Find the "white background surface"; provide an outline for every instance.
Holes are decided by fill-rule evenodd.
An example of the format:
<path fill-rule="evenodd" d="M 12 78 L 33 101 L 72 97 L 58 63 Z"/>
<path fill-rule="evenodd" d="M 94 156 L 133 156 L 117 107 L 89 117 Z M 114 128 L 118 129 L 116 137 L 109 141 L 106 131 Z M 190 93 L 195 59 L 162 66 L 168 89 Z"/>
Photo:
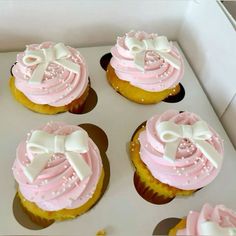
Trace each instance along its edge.
<path fill-rule="evenodd" d="M 218 116 L 223 123 L 235 146 L 236 146 L 236 130 L 233 123 L 224 117 L 231 116 L 232 120 L 236 119 L 236 108 L 233 98 L 236 93 L 236 82 L 235 77 L 236 59 L 236 37 L 235 30 L 223 11 L 219 6 L 215 0 L 113 0 L 36 0 L 32 1 L 28 0 L 0 0 L 0 51 L 6 51 L 23 50 L 26 44 L 35 43 L 40 43 L 44 41 L 51 40 L 57 42 L 63 42 L 74 47 L 97 46 L 114 44 L 117 37 L 132 29 L 154 32 L 168 36 L 168 38 L 179 42 L 211 102 Z"/>
<path fill-rule="evenodd" d="M 106 229 L 109 236 L 128 236 L 133 235 L 138 236 L 151 235 L 156 225 L 163 219 L 170 217 L 181 217 L 186 215 L 190 209 L 198 210 L 205 202 L 226 204 L 229 208 L 236 209 L 235 201 L 236 191 L 234 181 L 236 177 L 235 168 L 236 164 L 235 151 L 215 113 L 186 60 L 185 61 L 185 74 L 182 83 L 186 92 L 186 96 L 181 102 L 172 104 L 163 102 L 155 105 L 141 105 L 130 102 L 115 92 L 108 84 L 105 77 L 105 72 L 100 66 L 99 61 L 102 55 L 110 50 L 110 47 L 100 47 L 96 48 L 84 48 L 80 49 L 88 63 L 92 85 L 98 96 L 97 106 L 89 114 L 77 115 L 67 113 L 51 116 L 37 114 L 25 108 L 14 100 L 11 95 L 8 86 L 9 70 L 16 57 L 16 53 L 0 53 L 0 63 L 1 67 L 0 74 L 0 97 L 1 117 L 0 128 L 1 132 L 0 147 L 1 152 L 0 165 L 0 188 L 1 192 L 0 211 L 0 235 L 30 235 L 34 234 L 41 235 L 71 235 L 86 236 L 94 235 L 100 229 Z M 50 121 L 64 121 L 71 124 L 92 123 L 102 128 L 106 133 L 109 140 L 109 145 L 107 153 L 110 162 L 111 172 L 110 183 L 106 192 L 99 203 L 90 211 L 74 220 L 56 223 L 45 229 L 38 231 L 33 231 L 23 228 L 14 218 L 12 211 L 12 204 L 15 194 L 14 180 L 11 169 L 15 156 L 16 147 L 29 130 Z M 134 171 L 126 151 L 126 145 L 129 141 L 136 127 L 156 113 L 161 113 L 170 108 L 181 110 L 192 111 L 198 114 L 216 130 L 224 140 L 225 158 L 222 170 L 214 182 L 189 198 L 178 198 L 167 204 L 158 206 L 147 202 L 138 195 L 133 185 L 133 175 Z"/>

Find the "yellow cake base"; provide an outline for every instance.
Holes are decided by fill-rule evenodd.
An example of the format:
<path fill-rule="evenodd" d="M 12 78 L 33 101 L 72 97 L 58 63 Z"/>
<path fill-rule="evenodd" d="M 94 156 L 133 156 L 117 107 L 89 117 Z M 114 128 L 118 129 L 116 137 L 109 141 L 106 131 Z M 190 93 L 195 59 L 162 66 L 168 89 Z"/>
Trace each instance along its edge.
<path fill-rule="evenodd" d="M 167 89 L 162 91 L 156 92 L 152 92 L 141 89 L 132 85 L 127 81 L 122 80 L 118 78 L 113 67 L 109 64 L 107 68 L 107 73 L 106 71 L 107 79 L 108 81 L 113 88 L 119 93 L 130 100 L 137 103 L 144 104 L 154 104 L 160 102 L 169 96 L 178 94 L 180 92 L 180 88 L 179 84 L 175 87 L 171 89 Z"/>
<path fill-rule="evenodd" d="M 176 236 L 177 235 L 177 231 L 182 229 L 186 228 L 186 219 L 181 219 L 181 221 L 173 228 L 169 231 L 168 236 Z"/>
<path fill-rule="evenodd" d="M 11 75 L 9 83 L 11 92 L 15 99 L 29 109 L 35 112 L 37 112 L 43 114 L 50 114 L 48 115 L 69 111 L 75 112 L 75 113 L 80 110 L 84 103 L 89 93 L 89 85 L 87 88 L 80 98 L 76 99 L 69 104 L 64 106 L 56 107 L 51 106 L 46 104 L 44 105 L 34 103 L 27 98 L 24 94 L 15 87 L 15 78 L 12 76 Z"/>
<path fill-rule="evenodd" d="M 80 215 L 81 215 L 90 209 L 99 199 L 102 193 L 103 182 L 104 178 L 104 170 L 102 169 L 101 175 L 98 182 L 96 189 L 92 197 L 83 205 L 77 208 L 73 209 L 64 209 L 56 211 L 47 211 L 43 210 L 36 205 L 36 204 L 25 199 L 23 195 L 21 194 L 19 190 L 18 191 L 18 195 L 20 199 L 20 201 L 23 207 L 26 212 L 35 223 L 40 225 L 45 226 L 49 224 L 53 221 L 60 221 L 70 219 L 72 219 Z"/>
<path fill-rule="evenodd" d="M 166 198 L 173 198 L 178 195 L 183 196 L 191 195 L 194 191 L 195 190 L 182 190 L 163 183 L 153 177 L 151 173 L 141 159 L 139 154 L 140 150 L 140 144 L 138 139 L 141 132 L 145 130 L 144 126 L 138 130 L 134 135 L 130 143 L 130 157 L 136 169 L 136 172 L 139 177 L 140 180 L 144 186 L 146 192 L 147 188 L 153 191 L 153 193 L 157 193 L 158 195 L 163 197 Z"/>

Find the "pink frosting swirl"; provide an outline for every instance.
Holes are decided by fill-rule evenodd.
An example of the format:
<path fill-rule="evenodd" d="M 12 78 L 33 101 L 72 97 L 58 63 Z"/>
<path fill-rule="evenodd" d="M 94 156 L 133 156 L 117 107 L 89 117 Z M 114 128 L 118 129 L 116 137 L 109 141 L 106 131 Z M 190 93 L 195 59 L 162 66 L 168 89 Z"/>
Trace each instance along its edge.
<path fill-rule="evenodd" d="M 112 57 L 111 61 L 111 65 L 115 70 L 116 75 L 122 80 L 128 81 L 132 85 L 147 91 L 156 92 L 175 87 L 183 77 L 184 70 L 183 61 L 176 47 L 171 43 L 171 49 L 170 54 L 182 62 L 179 70 L 176 69 L 167 62 L 161 58 L 155 51 L 147 51 L 145 57 L 145 72 L 139 70 L 134 63 L 134 57 L 126 46 L 125 41 L 125 37 L 133 37 L 139 40 L 148 39 L 154 39 L 158 34 L 149 34 L 145 32 L 141 31 L 135 32 L 131 31 L 122 37 L 118 37 L 116 45 L 111 49 Z"/>
<path fill-rule="evenodd" d="M 228 227 L 235 228 L 235 231 L 236 229 L 236 213 L 229 209 L 228 209 L 223 205 L 217 205 L 214 207 L 208 204 L 204 204 L 200 212 L 192 211 L 190 211 L 187 217 L 186 224 L 186 228 L 182 230 L 177 230 L 177 235 L 207 235 L 202 232 L 202 224 L 205 222 L 213 222 L 220 226 L 224 228 Z M 216 232 L 212 232 L 211 235 L 216 235 Z M 235 232 L 235 233 L 230 235 L 236 235 L 236 231 Z"/>
<path fill-rule="evenodd" d="M 140 133 L 139 139 L 141 147 L 140 148 L 140 156 L 142 160 L 146 165 L 154 177 L 162 182 L 184 190 L 191 190 L 198 189 L 210 183 L 218 174 L 222 165 L 223 156 L 219 168 L 215 168 L 212 164 L 194 144 L 188 139 L 182 139 L 176 153 L 176 157 L 174 162 L 172 162 L 163 158 L 164 146 L 165 145 L 160 138 L 155 127 L 156 123 L 164 121 L 172 121 L 177 124 L 191 125 L 201 119 L 193 113 L 187 112 L 180 113 L 174 110 L 170 110 L 160 115 L 156 115 L 147 121 L 146 130 Z M 222 141 L 217 133 L 210 127 L 209 128 L 212 133 L 212 137 L 208 140 L 205 140 L 215 148 L 217 152 L 223 155 L 223 146 Z"/>
<path fill-rule="evenodd" d="M 37 104 L 47 104 L 56 107 L 63 106 L 68 104 L 83 94 L 88 84 L 88 78 L 86 65 L 84 60 L 80 53 L 75 49 L 67 46 L 68 50 L 71 52 L 71 56 L 66 59 L 80 66 L 80 74 L 78 74 L 71 72 L 60 65 L 52 62 L 48 65 L 43 77 L 42 83 L 38 84 L 31 84 L 27 81 L 31 78 L 32 74 L 37 66 L 26 66 L 23 62 L 23 57 L 26 52 L 22 52 L 17 55 L 17 63 L 13 67 L 12 72 L 15 78 L 15 84 L 16 88 L 22 92 L 28 99 Z M 49 42 L 45 42 L 41 44 L 34 44 L 27 46 L 27 50 L 34 50 L 52 47 L 56 43 Z"/>
<path fill-rule="evenodd" d="M 27 139 L 24 139 L 19 145 L 16 152 L 16 159 L 13 166 L 13 173 L 15 178 L 19 185 L 19 190 L 26 199 L 37 204 L 41 209 L 49 211 L 59 210 L 64 208 L 71 209 L 79 207 L 88 201 L 92 196 L 95 190 L 101 174 L 102 168 L 102 162 L 99 150 L 92 140 L 89 137 L 89 152 L 81 154 L 84 159 L 90 167 L 93 173 L 82 181 L 80 181 L 77 175 L 69 163 L 64 154 L 53 154 L 46 167 L 32 183 L 29 182 L 22 169 L 34 158 L 32 154 L 26 147 L 26 141 L 30 139 L 31 133 L 29 133 Z M 50 122 L 41 129 L 49 133 L 52 133 L 60 135 L 66 135 L 83 128 L 72 125 L 68 125 L 64 123 L 54 123 Z"/>

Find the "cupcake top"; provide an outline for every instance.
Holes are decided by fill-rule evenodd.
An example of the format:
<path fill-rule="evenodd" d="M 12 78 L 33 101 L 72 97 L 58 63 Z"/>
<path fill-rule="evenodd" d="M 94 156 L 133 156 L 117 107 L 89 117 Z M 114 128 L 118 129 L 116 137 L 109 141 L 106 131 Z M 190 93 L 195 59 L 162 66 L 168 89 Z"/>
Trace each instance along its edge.
<path fill-rule="evenodd" d="M 116 44 L 111 50 L 112 55 L 111 64 L 120 80 L 128 81 L 132 85 L 147 91 L 156 92 L 175 87 L 183 77 L 184 70 L 183 61 L 180 54 L 175 46 L 170 41 L 169 43 L 165 36 L 159 36 L 156 34 L 151 34 L 141 31 L 131 31 L 122 37 L 118 37 Z"/>
<path fill-rule="evenodd" d="M 15 87 L 19 90 L 31 101 L 38 104 L 46 104 L 57 107 L 66 105 L 82 95 L 88 85 L 88 78 L 86 65 L 84 60 L 80 53 L 76 49 L 66 46 L 61 43 L 56 44 L 52 42 L 45 42 L 41 44 L 34 44 L 26 46 L 26 50 L 17 55 L 17 62 L 13 67 L 12 72 L 15 78 Z"/>
<path fill-rule="evenodd" d="M 173 110 L 169 110 L 161 115 L 156 115 L 147 121 L 146 127 L 145 131 L 141 132 L 139 137 L 140 145 L 140 157 L 155 178 L 162 182 L 183 190 L 194 190 L 205 186 L 211 182 L 217 175 L 221 169 L 223 158 L 223 146 L 222 141 L 218 134 L 205 122 L 195 114 L 190 112 L 180 112 Z"/>
<path fill-rule="evenodd" d="M 71 209 L 79 207 L 88 201 L 92 196 L 95 190 L 101 174 L 102 168 L 102 162 L 99 150 L 95 144 L 88 136 L 85 130 L 77 126 L 56 122 L 50 122 L 41 128 L 31 131 L 27 136 L 18 146 L 16 153 L 16 159 L 13 166 L 13 173 L 16 180 L 19 185 L 19 190 L 26 199 L 37 204 L 42 210 L 53 211 L 63 209 Z"/>
<path fill-rule="evenodd" d="M 213 207 L 209 204 L 204 204 L 200 212 L 192 211 L 190 211 L 187 217 L 186 222 L 186 228 L 181 230 L 177 230 L 177 235 L 223 235 L 236 235 L 236 212 L 234 212 L 223 205 L 217 205 Z"/>

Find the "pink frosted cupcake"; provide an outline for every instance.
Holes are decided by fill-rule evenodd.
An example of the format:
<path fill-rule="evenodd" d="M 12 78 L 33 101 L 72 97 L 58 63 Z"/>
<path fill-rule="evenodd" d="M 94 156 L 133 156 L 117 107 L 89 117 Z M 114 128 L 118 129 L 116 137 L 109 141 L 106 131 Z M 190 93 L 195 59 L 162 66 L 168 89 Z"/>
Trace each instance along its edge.
<path fill-rule="evenodd" d="M 215 179 L 221 168 L 223 160 L 223 146 L 222 141 L 218 134 L 204 121 L 199 117 L 193 113 L 189 112 L 184 112 L 180 113 L 174 110 L 168 110 L 162 114 L 151 117 L 143 127 L 137 129 L 132 139 L 130 146 L 130 157 L 136 169 L 136 172 L 139 177 L 140 187 L 146 194 L 147 188 L 151 190 L 149 198 L 155 198 L 155 196 L 162 196 L 165 198 L 172 198 L 178 195 L 189 195 L 194 191 L 207 185 Z"/>
<path fill-rule="evenodd" d="M 107 79 L 114 89 L 127 98 L 138 103 L 147 104 L 160 102 L 169 96 L 175 95 L 179 93 L 180 89 L 179 83 L 183 76 L 184 70 L 183 60 L 177 48 L 170 42 L 169 42 L 165 36 L 159 36 L 156 34 L 151 34 L 141 31 L 136 32 L 132 31 L 122 37 L 118 37 L 116 45 L 111 49 L 112 57 L 110 64 L 107 69 Z"/>
<path fill-rule="evenodd" d="M 209 204 L 204 204 L 200 212 L 190 211 L 187 218 L 181 220 L 174 228 L 169 231 L 169 236 L 182 235 L 190 235 L 194 236 L 203 235 L 212 235 L 216 236 L 231 235 L 236 235 L 236 213 L 222 205 L 217 205 L 213 207 Z"/>
<path fill-rule="evenodd" d="M 32 220 L 40 225 L 46 226 L 55 220 L 61 220 L 70 219 L 82 214 L 91 208 L 98 200 L 102 193 L 104 174 L 103 164 L 99 150 L 91 138 L 89 138 L 87 132 L 80 127 L 63 123 L 53 123 L 51 122 L 43 127 L 32 131 L 28 135 L 19 145 L 16 152 L 16 159 L 13 166 L 13 173 L 18 185 L 18 193 L 23 207 L 30 216 Z"/>
<path fill-rule="evenodd" d="M 10 85 L 11 91 L 16 100 L 18 101 L 28 108 L 39 113 L 49 114 L 53 114 L 70 110 L 74 112 L 80 112 L 87 97 L 89 92 L 89 83 L 86 65 L 84 59 L 76 49 L 66 46 L 62 43 L 45 42 L 41 44 L 34 44 L 27 46 L 25 51 L 18 54 L 16 62 L 12 69 L 12 73 L 13 75 L 10 80 Z"/>

